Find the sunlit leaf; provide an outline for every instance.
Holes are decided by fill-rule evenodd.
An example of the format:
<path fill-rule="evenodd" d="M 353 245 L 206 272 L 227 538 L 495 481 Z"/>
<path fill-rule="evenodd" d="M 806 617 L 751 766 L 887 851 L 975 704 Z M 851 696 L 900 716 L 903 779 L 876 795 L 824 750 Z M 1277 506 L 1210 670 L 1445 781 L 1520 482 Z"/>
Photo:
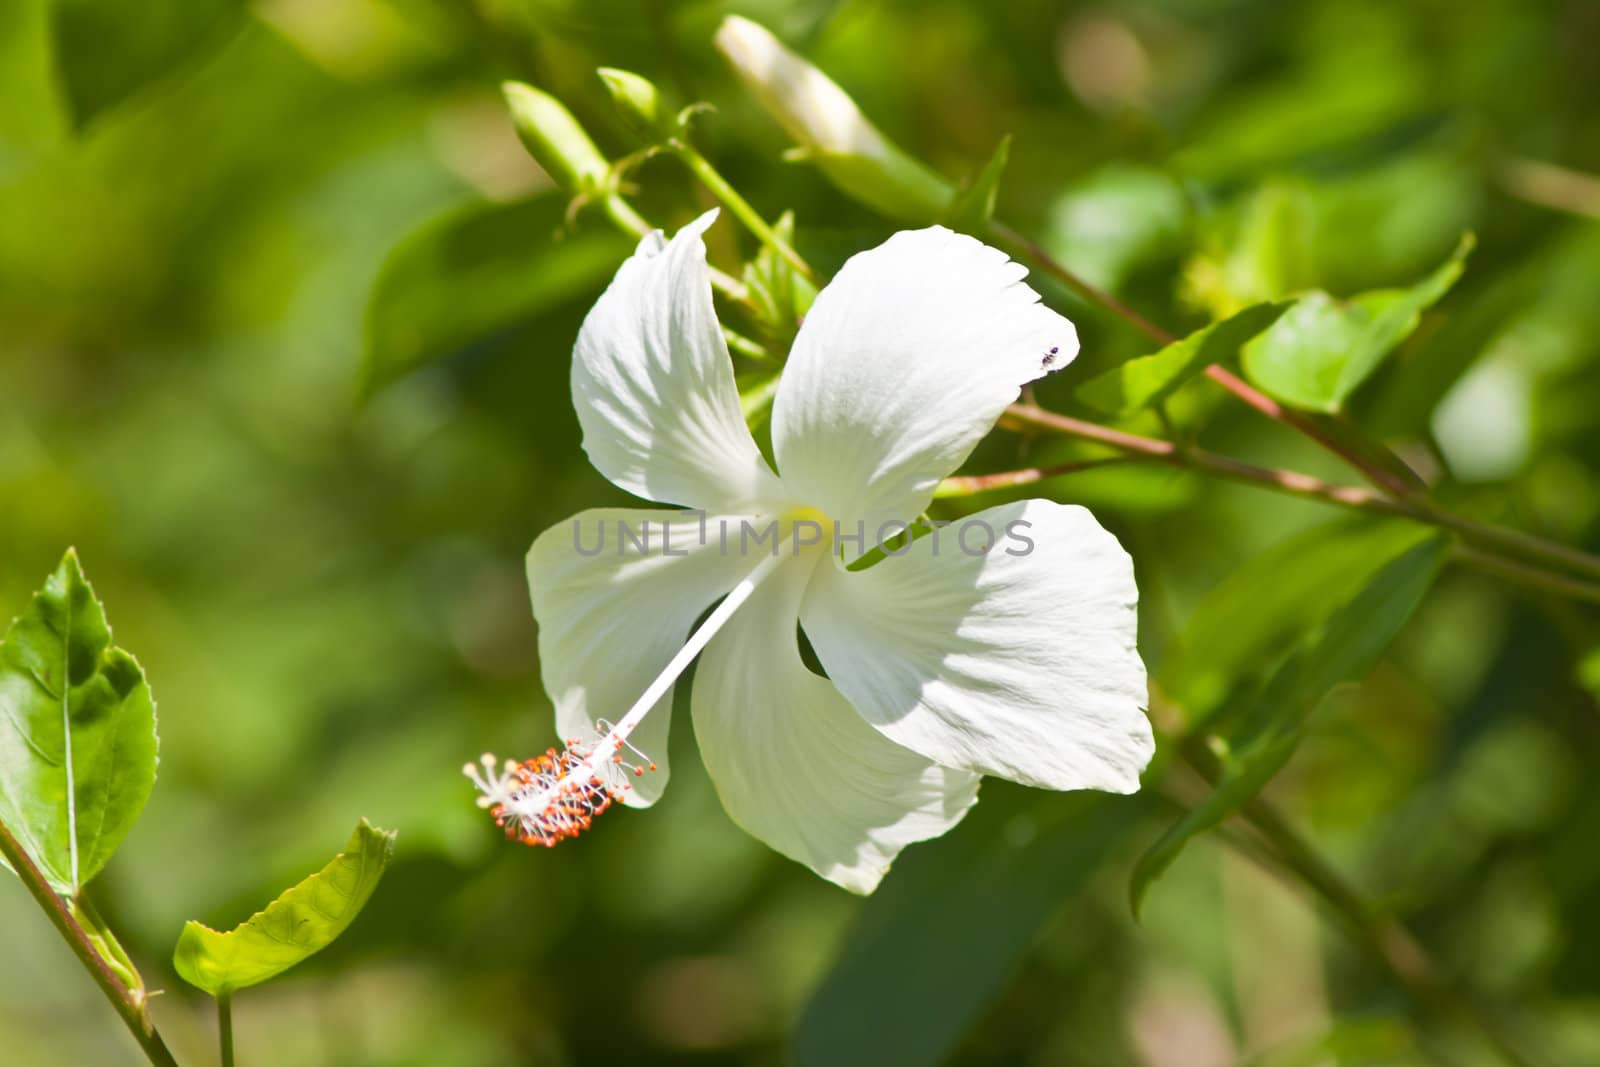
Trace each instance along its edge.
<path fill-rule="evenodd" d="M 53 17 L 58 70 L 74 121 L 80 127 L 149 83 L 169 74 L 208 48 L 221 44 L 231 30 L 243 22 L 246 6 L 241 0 L 144 0 L 136 5 L 110 0 L 55 0 Z"/>
<path fill-rule="evenodd" d="M 567 200 L 549 193 L 520 203 L 477 203 L 429 223 L 405 239 L 386 259 L 368 303 L 363 385 L 369 392 L 424 364 L 520 324 L 599 288 L 629 252 L 630 242 L 602 223 L 566 225 Z"/>
<path fill-rule="evenodd" d="M 1112 415 L 1126 415 L 1161 402 L 1208 365 L 1232 359 L 1244 343 L 1269 327 L 1292 305 L 1288 302 L 1256 305 L 1170 344 L 1153 354 L 1131 360 L 1084 383 L 1077 391 L 1079 399 L 1097 409 Z"/>
<path fill-rule="evenodd" d="M 322 869 L 285 892 L 239 926 L 224 934 L 193 920 L 185 924 L 174 953 L 174 965 L 180 977 L 215 997 L 257 984 L 279 974 L 325 948 L 344 932 L 369 900 L 393 855 L 395 831 L 381 831 L 362 819 L 344 850 Z"/>
<path fill-rule="evenodd" d="M 114 646 L 104 612 L 83 574 L 72 550 L 12 624 L 0 649 L 0 817 L 58 893 L 73 896 L 103 868 L 142 810 L 155 781 L 157 757 L 154 704 L 140 666 L 130 654 Z"/>
<path fill-rule="evenodd" d="M 1167 830 L 1139 860 L 1131 877 L 1130 894 L 1135 913 L 1153 880 L 1168 868 L 1191 838 L 1214 827 L 1249 802 L 1294 754 L 1308 718 L 1332 687 L 1365 676 L 1418 607 L 1443 565 L 1449 542 L 1435 536 L 1415 546 L 1385 566 L 1356 597 L 1331 617 L 1318 636 L 1286 661 L 1259 696 L 1243 712 L 1225 753 L 1215 789 L 1205 800 Z"/>
<path fill-rule="evenodd" d="M 1318 291 L 1301 298 L 1271 329 L 1244 348 L 1243 369 L 1255 384 L 1284 403 L 1309 410 L 1335 412 L 1345 400 L 1418 325 L 1423 311 L 1439 300 L 1459 278 L 1474 241 L 1468 234 L 1447 262 L 1412 288 L 1372 291 L 1342 302 Z"/>
<path fill-rule="evenodd" d="M 1202 251 L 1187 264 L 1184 280 L 1190 299 L 1206 308 L 1214 318 L 1224 318 L 1256 303 L 1278 300 L 1316 284 L 1312 250 L 1316 203 L 1305 181 L 1275 180 L 1265 184 L 1231 210 L 1212 220 L 1213 233 Z"/>
<path fill-rule="evenodd" d="M 801 1067 L 875 1067 L 882 1064 L 912 1067 L 941 1063 L 1014 971 L 1041 926 L 1079 891 L 1144 809 L 1141 800 L 1084 796 L 1051 807 L 1056 813 L 1048 825 L 1038 825 L 1031 814 L 1013 815 L 996 826 L 995 798 L 939 843 L 909 850 L 863 909 L 840 957 L 807 1006 L 794 1037 L 794 1058 Z"/>

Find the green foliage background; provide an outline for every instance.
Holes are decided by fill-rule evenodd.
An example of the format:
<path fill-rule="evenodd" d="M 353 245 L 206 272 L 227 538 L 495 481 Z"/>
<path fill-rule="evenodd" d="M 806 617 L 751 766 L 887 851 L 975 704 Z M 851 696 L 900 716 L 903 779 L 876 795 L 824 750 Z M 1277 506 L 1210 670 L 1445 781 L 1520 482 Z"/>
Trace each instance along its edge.
<path fill-rule="evenodd" d="M 975 175 L 1004 134 L 1014 135 L 999 213 L 1130 303 L 1184 329 L 1313 286 L 1341 295 L 1417 283 L 1473 229 L 1479 244 L 1460 283 L 1349 404 L 1360 424 L 1437 467 L 1454 509 L 1600 548 L 1600 226 L 1557 209 L 1529 159 L 1600 171 L 1600 9 L 1582 0 L 1416 2 L 1202 0 L 670 3 L 665 0 L 7 1 L 0 26 L 0 612 L 17 613 L 68 544 L 76 544 L 124 648 L 137 653 L 161 707 L 162 771 L 145 813 L 97 884 L 103 910 L 162 997 L 155 1017 L 184 1062 L 210 1062 L 209 1002 L 166 969 L 186 918 L 226 928 L 314 868 L 359 815 L 401 832 L 395 861 L 365 913 L 332 949 L 239 1002 L 237 1028 L 244 1062 L 349 1065 L 956 1062 L 973 1064 L 1472 1063 L 1485 1054 L 1448 1021 L 1411 1022 L 1399 991 L 1302 898 L 1208 836 L 1191 843 L 1131 920 L 1125 897 L 1132 863 L 1174 817 L 1170 797 L 1091 802 L 988 783 L 974 817 L 947 839 L 911 850 L 872 901 L 852 899 L 738 832 L 723 814 L 680 728 L 672 789 L 653 812 L 612 814 L 581 842 L 548 853 L 506 846 L 485 823 L 456 767 L 486 746 L 504 754 L 542 749 L 551 736 L 520 560 L 536 533 L 579 508 L 623 501 L 583 460 L 565 381 L 576 326 L 626 246 L 594 215 L 556 241 L 564 205 L 514 140 L 495 85 L 516 76 L 556 92 L 615 156 L 636 148 L 592 73 L 599 64 L 639 70 L 679 97 L 717 105 L 697 126 L 704 150 L 768 217 L 793 208 L 801 250 L 829 269 L 891 228 L 778 154 L 787 142 L 726 74 L 709 37 L 730 10 L 762 21 L 833 74 L 896 140 L 954 179 Z M 1449 569 L 1377 668 L 1323 706 L 1270 794 L 1374 901 L 1405 918 L 1453 978 L 1501 1006 L 1554 1063 L 1600 1062 L 1599 634 L 1593 613 Z M 1250 619 L 1311 588 L 1358 592 L 1337 552 L 1304 549 L 1348 536 L 1326 508 L 1169 471 L 1113 466 L 1045 484 L 1048 495 L 1091 505 L 1136 556 L 1143 597 L 1143 647 L 1157 677 L 1204 705 L 1210 651 L 1177 640 L 1207 592 L 1274 545 L 1231 606 Z M 0 879 L 0 1045 L 15 1064 L 134 1062 L 127 1038 L 14 880 Z M 1198 382 L 1172 397 L 1173 418 L 1220 450 L 1339 479 L 1325 455 Z M 1073 386 L 1151 348 L 1124 325 L 1077 305 L 1085 354 L 1039 398 L 1068 407 Z M 670 160 L 637 173 L 650 218 L 673 227 L 708 205 Z M 975 472 L 1071 458 L 1072 449 L 999 433 L 971 463 Z M 1263 678 L 1293 636 L 1268 634 L 1237 675 Z M 754 250 L 721 225 L 711 255 L 727 268 Z"/>

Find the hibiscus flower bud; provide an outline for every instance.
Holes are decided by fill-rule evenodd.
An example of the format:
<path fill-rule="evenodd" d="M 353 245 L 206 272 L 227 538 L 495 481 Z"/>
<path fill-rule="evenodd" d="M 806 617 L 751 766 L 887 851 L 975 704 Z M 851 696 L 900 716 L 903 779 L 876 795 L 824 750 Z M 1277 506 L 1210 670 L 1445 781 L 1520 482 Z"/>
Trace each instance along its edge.
<path fill-rule="evenodd" d="M 797 140 L 803 157 L 816 164 L 833 183 L 853 198 L 895 219 L 927 223 L 943 216 L 955 196 L 951 184 L 888 140 L 865 116 L 844 90 L 810 63 L 788 49 L 766 29 L 746 19 L 730 15 L 715 34 L 716 45 L 760 103 Z"/>
<path fill-rule="evenodd" d="M 561 189 L 572 195 L 593 194 L 604 188 L 610 177 L 611 166 L 572 114 L 554 97 L 525 83 L 507 81 L 501 86 L 516 131 L 525 148 Z"/>

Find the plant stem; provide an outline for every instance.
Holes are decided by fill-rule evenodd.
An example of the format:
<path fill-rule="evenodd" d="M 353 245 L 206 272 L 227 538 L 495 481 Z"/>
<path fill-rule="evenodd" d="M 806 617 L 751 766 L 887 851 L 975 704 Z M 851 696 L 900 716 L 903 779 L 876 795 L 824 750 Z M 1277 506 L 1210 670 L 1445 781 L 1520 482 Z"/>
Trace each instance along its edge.
<path fill-rule="evenodd" d="M 1370 482 L 1397 496 L 1409 496 L 1415 489 L 1414 476 L 1410 479 L 1399 476 L 1386 467 L 1367 458 L 1361 449 L 1348 445 L 1329 432 L 1312 416 L 1280 404 L 1219 364 L 1211 364 L 1204 372 L 1206 376 L 1219 384 L 1259 412 L 1293 429 L 1344 461 Z M 1387 458 L 1394 466 L 1404 467 L 1403 462 L 1389 454 Z M 1382 449 L 1381 445 L 1367 443 L 1367 449 Z"/>
<path fill-rule="evenodd" d="M 1600 219 L 1600 178 L 1554 164 L 1525 158 L 1510 157 L 1501 161 L 1496 169 L 1501 185 L 1512 195 L 1529 203 L 1594 219 Z"/>
<path fill-rule="evenodd" d="M 941 482 L 935 492 L 935 498 L 960 497 L 998 489 L 1025 485 L 1068 474 L 1132 461 L 1135 457 L 1119 456 L 1068 463 L 1039 468 L 1029 468 L 991 474 L 948 477 Z"/>
<path fill-rule="evenodd" d="M 1373 489 L 1334 485 L 1300 472 L 1260 467 L 1206 450 L 1137 435 L 1047 411 L 1034 405 L 1012 404 L 1002 418 L 1002 424 L 1032 427 L 1095 442 L 1132 455 L 1283 493 L 1317 500 L 1355 510 L 1405 518 L 1457 532 L 1467 540 L 1536 559 L 1543 563 L 1600 577 L 1600 558 L 1513 530 L 1465 519 L 1415 500 L 1400 500 Z M 1546 588 L 1600 603 L 1600 585 L 1541 573 Z M 1530 579 L 1534 571 L 1514 564 L 1500 569 L 1502 576 Z M 1479 552 L 1464 558 L 1475 564 L 1488 557 Z"/>
<path fill-rule="evenodd" d="M 144 995 L 143 981 L 131 959 L 93 905 L 84 889 L 68 905 L 70 913 L 100 957 L 137 1000 Z"/>
<path fill-rule="evenodd" d="M 610 193 L 601 200 L 601 207 L 618 228 L 641 238 L 654 228 L 641 216 L 634 209 L 620 194 Z"/>
<path fill-rule="evenodd" d="M 1219 364 L 1213 364 L 1205 369 L 1205 375 L 1262 414 L 1295 430 L 1338 457 L 1372 483 L 1397 496 L 1409 496 L 1415 487 L 1413 482 L 1374 462 L 1327 431 L 1311 416 L 1283 405 L 1251 386 Z M 1174 335 L 1145 318 L 1128 306 L 1069 270 L 1038 243 L 1001 222 L 991 221 L 990 233 L 998 242 L 1031 261 L 1044 272 L 1087 300 L 1112 312 L 1158 344 L 1165 346 L 1178 339 Z M 1403 467 L 1397 457 L 1392 464 Z"/>
<path fill-rule="evenodd" d="M 1173 343 L 1177 337 L 1148 320 L 1130 307 L 1068 269 L 1051 255 L 1042 245 L 1009 226 L 997 220 L 990 220 L 989 229 L 995 240 L 1031 261 L 1042 270 L 1085 299 L 1104 308 L 1131 325 L 1156 343 L 1163 346 Z"/>
<path fill-rule="evenodd" d="M 1443 978 L 1428 952 L 1400 920 L 1376 912 L 1353 885 L 1296 832 L 1269 801 L 1258 795 L 1244 804 L 1238 813 L 1260 837 L 1283 873 L 1294 878 L 1317 897 L 1359 945 L 1390 974 L 1415 1006 L 1467 1023 L 1504 1061 L 1517 1067 L 1528 1067 L 1528 1062 L 1496 1023 L 1475 1008 Z M 1177 746 L 1185 761 L 1206 781 L 1215 784 L 1221 774 L 1216 757 L 1200 738 L 1192 736 Z M 1244 854 L 1259 860 L 1254 849 Z"/>
<path fill-rule="evenodd" d="M 646 220 L 618 193 L 610 193 L 600 201 L 600 205 L 609 219 L 621 230 L 641 238 L 656 228 Z M 712 286 L 735 302 L 748 305 L 750 301 L 748 289 L 741 281 L 714 267 L 708 267 Z"/>
<path fill-rule="evenodd" d="M 32 859 L 4 824 L 0 822 L 0 851 L 86 970 L 115 1009 L 151 1063 L 159 1067 L 178 1067 L 176 1062 L 151 1021 L 143 1001 L 116 976 L 95 948 L 61 896 L 52 889 Z"/>
<path fill-rule="evenodd" d="M 1479 522 L 1422 505 L 1418 511 L 1429 517 L 1425 520 L 1460 533 L 1466 538 L 1545 562 L 1593 579 L 1600 579 L 1600 558 L 1592 554 L 1515 530 L 1500 526 Z"/>
<path fill-rule="evenodd" d="M 1509 1065 L 1528 1067 L 1529 1062 L 1494 1021 L 1472 1005 L 1440 975 L 1439 968 L 1425 948 L 1402 922 L 1375 912 L 1355 888 L 1294 831 L 1269 802 L 1257 796 L 1241 810 L 1248 823 L 1269 843 L 1280 862 L 1323 901 L 1367 952 L 1386 969 L 1416 1005 L 1465 1023 Z"/>
<path fill-rule="evenodd" d="M 1546 592 L 1581 601 L 1600 603 L 1600 586 L 1509 559 L 1459 543 L 1454 550 L 1455 557 L 1461 562 L 1483 572 Z"/>
<path fill-rule="evenodd" d="M 1397 516 L 1417 517 L 1418 508 L 1372 489 L 1334 485 L 1298 472 L 1259 467 L 1213 452 L 1160 439 L 1140 436 L 1042 409 L 1034 405 L 1014 404 L 1002 415 L 1001 425 L 1032 427 L 1099 443 L 1116 450 L 1173 466 L 1195 470 L 1234 481 L 1240 481 L 1287 494 L 1318 499 L 1347 508 Z"/>
<path fill-rule="evenodd" d="M 772 352 L 758 342 L 724 326 L 723 333 L 727 344 L 732 353 L 754 361 L 770 363 L 776 362 L 776 358 Z"/>
<path fill-rule="evenodd" d="M 1464 518 L 1429 505 L 1416 496 L 1417 481 L 1396 472 L 1409 469 L 1397 458 L 1386 455 L 1387 465 L 1362 454 L 1377 447 L 1368 442 L 1363 449 L 1342 441 L 1314 418 L 1279 403 L 1215 363 L 1204 373 L 1257 411 L 1306 435 L 1358 471 L 1381 492 L 1332 484 L 1297 472 L 1259 467 L 1204 450 L 1131 434 L 1050 412 L 1033 405 L 1013 405 L 1006 413 L 1012 420 L 1095 441 L 1124 452 L 1293 495 L 1309 497 L 1353 509 L 1404 517 L 1457 532 L 1468 539 L 1600 581 L 1600 557 L 1528 534 Z M 748 229 L 814 283 L 819 280 L 802 258 L 770 228 L 755 210 L 690 144 L 675 138 L 666 145 Z M 1174 336 L 1067 269 L 1035 242 L 1000 222 L 991 222 L 991 232 L 1080 295 L 1110 310 L 1161 345 L 1173 342 Z M 1581 599 L 1600 602 L 1600 586 L 1572 581 L 1509 563 L 1496 571 L 1504 577 L 1515 577 Z M 611 195 L 604 204 L 616 224 L 633 232 L 648 232 L 650 226 L 619 195 Z M 712 268 L 712 284 L 736 301 L 748 303 L 748 291 L 742 283 Z M 1485 564 L 1496 557 L 1480 554 L 1467 557 L 1474 565 Z"/>
<path fill-rule="evenodd" d="M 232 1017 L 232 993 L 226 990 L 216 997 L 219 1025 L 219 1034 L 221 1067 L 234 1067 L 235 1062 Z"/>
<path fill-rule="evenodd" d="M 702 184 L 758 239 L 814 285 L 820 285 L 818 277 L 811 267 L 799 255 L 698 151 L 685 140 L 674 138 L 666 142 L 666 149 L 683 162 Z"/>

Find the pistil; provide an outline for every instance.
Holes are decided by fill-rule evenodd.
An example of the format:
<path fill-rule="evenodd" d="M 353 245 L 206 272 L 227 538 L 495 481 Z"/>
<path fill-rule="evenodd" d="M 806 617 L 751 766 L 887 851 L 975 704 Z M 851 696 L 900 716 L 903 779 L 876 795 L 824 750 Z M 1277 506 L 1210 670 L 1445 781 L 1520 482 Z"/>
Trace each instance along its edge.
<path fill-rule="evenodd" d="M 498 771 L 495 756 L 486 753 L 480 764 L 468 763 L 462 770 L 481 793 L 477 805 L 488 810 L 510 839 L 550 847 L 587 829 L 595 818 L 628 793 L 627 770 L 639 777 L 656 765 L 629 743 L 629 736 L 668 692 L 691 663 L 771 573 L 788 557 L 780 552 L 766 557 L 730 591 L 614 726 L 600 722 L 601 736 L 591 743 L 576 738 L 524 762 L 508 761 Z M 624 754 L 624 748 L 643 762 L 633 763 Z"/>

